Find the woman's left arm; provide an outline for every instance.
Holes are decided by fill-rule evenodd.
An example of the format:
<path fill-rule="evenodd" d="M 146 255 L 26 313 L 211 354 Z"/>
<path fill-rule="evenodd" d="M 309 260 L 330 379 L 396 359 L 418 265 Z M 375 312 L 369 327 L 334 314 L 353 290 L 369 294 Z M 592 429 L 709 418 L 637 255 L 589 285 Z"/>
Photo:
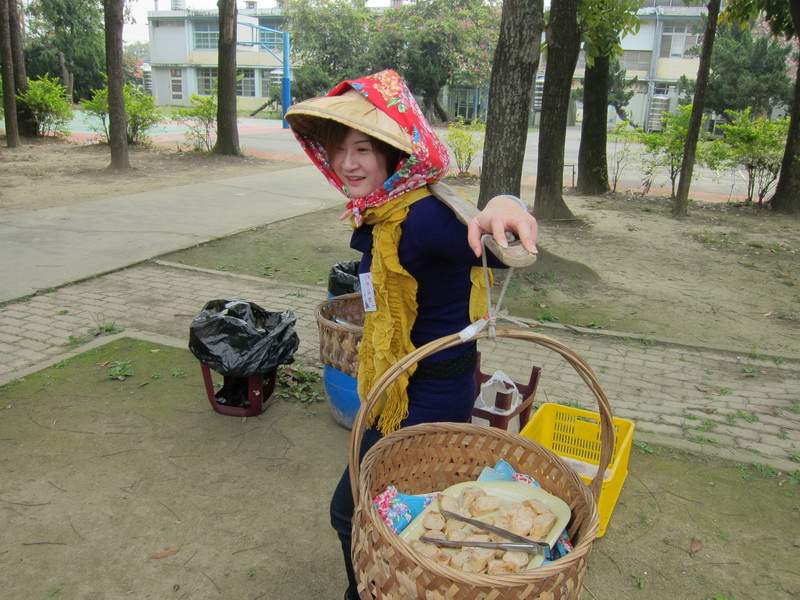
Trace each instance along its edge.
<path fill-rule="evenodd" d="M 481 237 L 485 234 L 491 234 L 500 246 L 504 248 L 508 246 L 505 234 L 507 231 L 513 233 L 520 241 L 522 245 L 528 252 L 533 254 L 537 253 L 536 243 L 538 238 L 538 232 L 537 221 L 527 210 L 521 200 L 513 196 L 500 195 L 491 199 L 483 210 L 471 220 L 468 226 L 468 242 L 476 256 L 480 257 L 482 253 Z"/>

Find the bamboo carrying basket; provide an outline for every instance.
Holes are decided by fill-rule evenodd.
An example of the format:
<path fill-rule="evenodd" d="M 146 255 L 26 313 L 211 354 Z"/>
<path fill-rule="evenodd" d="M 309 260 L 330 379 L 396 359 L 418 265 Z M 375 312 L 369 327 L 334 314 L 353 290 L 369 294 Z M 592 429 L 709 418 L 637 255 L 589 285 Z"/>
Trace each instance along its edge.
<path fill-rule="evenodd" d="M 332 297 L 322 302 L 317 308 L 316 317 L 320 335 L 320 358 L 322 363 L 353 377 L 357 377 L 358 369 L 357 357 L 359 345 L 363 335 L 363 327 L 365 316 L 361 294 L 356 293 Z"/>
<path fill-rule="evenodd" d="M 359 412 L 352 429 L 349 452 L 350 476 L 356 507 L 353 519 L 353 562 L 361 599 L 426 600 L 500 600 L 523 599 L 572 600 L 580 597 L 589 555 L 599 530 L 598 501 L 603 481 L 599 477 L 589 486 L 555 453 L 532 440 L 500 429 L 471 424 L 441 423 L 422 424 L 401 429 L 384 437 L 368 451 L 359 466 L 359 451 L 367 417 L 378 400 L 402 373 L 418 361 L 440 350 L 464 343 L 455 333 L 420 347 L 396 363 L 374 385 Z M 564 500 L 570 507 L 572 516 L 567 528 L 575 549 L 557 561 L 524 572 L 502 576 L 468 573 L 444 566 L 417 553 L 384 523 L 373 503 L 373 498 L 392 484 L 403 493 L 418 494 L 445 489 L 457 483 L 476 480 L 485 466 L 492 466 L 502 457 L 519 472 L 533 476 L 544 490 Z M 609 403 L 592 370 L 580 356 L 556 340 L 520 328 L 496 327 L 495 336 L 525 340 L 555 351 L 571 364 L 596 398 L 599 408 L 602 446 L 598 472 L 603 474 L 609 464 L 614 446 L 613 422 Z M 472 339 L 485 339 L 490 335 L 485 329 Z"/>

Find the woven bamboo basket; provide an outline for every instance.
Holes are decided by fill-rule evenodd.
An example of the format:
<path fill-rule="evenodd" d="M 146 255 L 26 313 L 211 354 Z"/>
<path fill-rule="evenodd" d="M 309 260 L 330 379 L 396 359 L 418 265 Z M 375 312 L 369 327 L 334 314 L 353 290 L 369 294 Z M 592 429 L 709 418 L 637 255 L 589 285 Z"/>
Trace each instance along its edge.
<path fill-rule="evenodd" d="M 589 555 L 599 529 L 598 502 L 603 478 L 595 478 L 590 487 L 555 453 L 532 440 L 500 429 L 471 424 L 439 423 L 415 425 L 387 435 L 368 451 L 360 465 L 358 456 L 368 413 L 400 374 L 421 359 L 440 350 L 463 343 L 456 334 L 423 345 L 399 361 L 374 384 L 353 425 L 349 451 L 350 476 L 356 507 L 353 519 L 353 562 L 361 599 L 428 600 L 499 600 L 524 599 L 571 600 L 580 598 Z M 485 466 L 492 466 L 502 457 L 518 471 L 533 476 L 544 490 L 564 500 L 572 511 L 567 529 L 575 550 L 555 561 L 517 574 L 495 575 L 467 573 L 442 565 L 417 553 L 384 523 L 373 504 L 373 498 L 391 484 L 404 493 L 417 494 L 445 489 L 457 483 L 476 480 Z M 599 472 L 603 473 L 611 460 L 614 444 L 613 422 L 609 403 L 592 370 L 580 356 L 556 340 L 519 328 L 497 327 L 496 336 L 530 341 L 556 352 L 571 364 L 595 396 L 598 404 L 601 424 L 601 451 Z M 485 330 L 472 339 L 486 339 L 489 333 Z"/>
<path fill-rule="evenodd" d="M 365 315 L 360 292 L 333 297 L 322 302 L 317 308 L 316 316 L 320 337 L 320 358 L 322 363 L 353 377 L 357 377 L 358 369 L 357 355 L 360 342 L 363 335 L 363 327 Z"/>

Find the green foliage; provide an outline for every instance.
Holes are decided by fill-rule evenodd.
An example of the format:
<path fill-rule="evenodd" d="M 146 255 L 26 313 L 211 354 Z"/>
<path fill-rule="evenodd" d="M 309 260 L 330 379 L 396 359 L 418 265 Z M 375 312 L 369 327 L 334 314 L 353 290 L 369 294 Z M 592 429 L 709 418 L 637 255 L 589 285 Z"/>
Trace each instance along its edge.
<path fill-rule="evenodd" d="M 116 361 L 108 365 L 107 373 L 108 379 L 123 380 L 134 375 L 131 360 L 123 360 L 121 361 Z"/>
<path fill-rule="evenodd" d="M 212 134 L 216 131 L 218 96 L 216 82 L 214 88 L 208 96 L 191 95 L 189 107 L 178 109 L 173 116 L 186 127 L 185 137 L 192 145 L 195 150 L 211 151 L 214 142 Z"/>
<path fill-rule="evenodd" d="M 285 13 L 289 20 L 292 44 L 291 49 L 293 61 L 302 64 L 314 65 L 335 82 L 364 75 L 362 56 L 369 45 L 368 36 L 375 19 L 375 14 L 361 3 L 354 3 L 347 0 L 290 0 L 286 3 Z"/>
<path fill-rule="evenodd" d="M 671 198 L 675 196 L 676 183 L 680 172 L 692 105 L 680 106 L 677 113 L 664 112 L 661 132 L 645 132 L 637 130 L 635 139 L 645 147 L 642 162 L 644 174 L 644 193 L 648 192 L 655 179 L 660 172 L 665 172 L 671 184 Z M 699 140 L 696 153 L 696 161 L 710 168 L 714 168 L 719 160 L 718 148 L 714 144 L 705 140 Z"/>
<path fill-rule="evenodd" d="M 641 8 L 644 0 L 593 0 L 589 2 L 580 2 L 579 7 L 579 19 L 584 30 L 584 49 L 588 66 L 592 65 L 594 58 L 600 56 L 613 56 L 622 54 L 621 38 L 638 32 L 641 22 L 637 15 L 637 11 Z"/>
<path fill-rule="evenodd" d="M 69 101 L 90 98 L 92 90 L 101 88 L 104 82 L 105 58 L 103 15 L 102 1 L 98 0 L 32 0 L 25 9 L 27 32 L 24 51 L 28 76 L 32 78 L 67 72 L 71 76 L 73 97 Z"/>
<path fill-rule="evenodd" d="M 449 123 L 445 141 L 453 152 L 458 170 L 458 175 L 466 175 L 476 155 L 483 147 L 485 135 L 485 124 L 477 120 L 467 124 L 460 115 L 457 121 Z"/>
<path fill-rule="evenodd" d="M 127 144 L 146 143 L 148 140 L 147 131 L 159 124 L 164 120 L 156 105 L 155 98 L 147 95 L 136 89 L 133 85 L 128 83 L 123 88 L 127 128 Z M 91 129 L 104 136 L 106 142 L 109 142 L 108 99 L 108 87 L 95 91 L 91 99 L 80 102 L 80 107 L 95 119 L 89 123 Z"/>
<path fill-rule="evenodd" d="M 785 141 L 788 134 L 789 119 L 781 119 L 773 121 L 762 118 L 752 119 L 749 106 L 744 112 L 729 111 L 725 113 L 729 123 L 718 126 L 725 136 L 722 142 L 729 150 L 726 163 L 733 170 L 743 170 L 747 184 L 746 203 L 751 203 L 756 196 L 760 206 L 773 187 L 780 173 Z"/>
<path fill-rule="evenodd" d="M 425 2 L 405 3 L 385 11 L 377 20 L 375 32 L 370 41 L 370 50 L 366 57 L 368 72 L 386 68 L 393 68 L 403 75 L 412 91 L 423 96 L 425 107 L 436 109 L 440 119 L 448 120 L 437 102 L 438 94 L 447 83 L 475 86 L 488 82 L 499 30 L 500 10 L 496 3 L 477 0 L 433 0 Z"/>
<path fill-rule="evenodd" d="M 738 113 L 750 108 L 755 115 L 769 116 L 773 109 L 789 106 L 792 96 L 792 83 L 787 74 L 787 59 L 791 47 L 766 36 L 754 36 L 751 28 L 724 26 L 718 28 L 712 57 L 705 108 L 721 115 L 731 111 Z"/>
<path fill-rule="evenodd" d="M 324 401 L 324 398 L 320 392 L 321 388 L 321 379 L 319 375 L 313 372 L 295 367 L 285 366 L 278 370 L 277 377 L 276 395 L 282 398 L 302 403 L 314 403 Z"/>
<path fill-rule="evenodd" d="M 610 63 L 609 75 L 608 104 L 614 107 L 617 114 L 623 121 L 627 121 L 628 117 L 625 109 L 635 93 L 636 86 L 638 83 L 638 76 L 631 79 L 626 78 L 626 70 L 622 69 L 620 62 L 616 57 Z"/>
<path fill-rule="evenodd" d="M 303 64 L 293 70 L 292 93 L 292 102 L 298 102 L 310 98 L 324 95 L 331 89 L 336 82 L 332 81 L 322 68 L 313 64 Z M 280 94 L 280 86 L 277 86 L 278 90 L 278 94 Z M 279 102 L 280 96 L 277 97 Z"/>
<path fill-rule="evenodd" d="M 327 91 L 333 83 L 389 68 L 396 70 L 404 77 L 414 93 L 422 95 L 426 106 L 435 108 L 443 121 L 447 116 L 437 104 L 437 96 L 445 84 L 481 85 L 488 81 L 499 29 L 500 9 L 496 1 L 468 0 L 435 0 L 405 3 L 378 14 L 366 8 L 363 3 L 353 3 L 346 0 L 290 0 L 285 7 L 291 27 L 293 60 L 309 67 L 303 74 L 298 69 L 294 95 L 296 100 L 318 95 L 322 84 Z"/>
<path fill-rule="evenodd" d="M 45 74 L 42 78 L 35 80 L 28 79 L 28 91 L 18 96 L 19 101 L 25 105 L 32 115 L 36 125 L 38 136 L 52 135 L 59 136 L 68 134 L 67 126 L 71 120 L 73 112 L 70 103 L 67 98 L 65 87 Z"/>
<path fill-rule="evenodd" d="M 99 337 L 111 335 L 124 331 L 124 329 L 115 325 L 115 321 L 105 323 L 99 320 L 94 328 L 90 329 L 86 332 L 96 337 Z"/>

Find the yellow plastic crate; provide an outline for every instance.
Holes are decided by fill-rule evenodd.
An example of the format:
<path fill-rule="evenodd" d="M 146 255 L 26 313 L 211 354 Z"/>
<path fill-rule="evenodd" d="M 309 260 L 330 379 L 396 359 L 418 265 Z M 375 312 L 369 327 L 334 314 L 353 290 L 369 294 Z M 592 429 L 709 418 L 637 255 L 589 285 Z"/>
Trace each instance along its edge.
<path fill-rule="evenodd" d="M 565 459 L 588 485 L 597 473 L 601 449 L 599 417 L 598 413 L 570 407 L 554 403 L 545 403 L 538 408 L 531 419 L 519 433 L 524 436 L 536 441 Z M 630 420 L 614 417 L 615 446 L 611 462 L 606 472 L 598 506 L 600 521 L 599 537 L 603 535 L 628 473 L 628 464 L 633 439 L 634 423 Z"/>

